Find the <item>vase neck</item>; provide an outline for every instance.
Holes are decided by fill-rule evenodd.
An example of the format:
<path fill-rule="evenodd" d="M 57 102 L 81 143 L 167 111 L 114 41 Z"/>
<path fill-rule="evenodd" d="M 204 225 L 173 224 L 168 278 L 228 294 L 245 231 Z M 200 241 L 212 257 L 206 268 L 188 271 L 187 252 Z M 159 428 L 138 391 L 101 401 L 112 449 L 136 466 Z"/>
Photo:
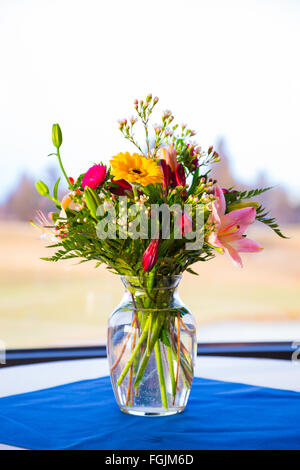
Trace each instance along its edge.
<path fill-rule="evenodd" d="M 143 277 L 121 276 L 121 279 L 125 287 L 125 296 L 133 302 L 138 308 L 145 309 L 163 309 L 168 308 L 178 299 L 177 288 L 182 277 L 181 275 L 165 277 L 159 276 L 148 276 Z"/>
<path fill-rule="evenodd" d="M 147 291 L 152 292 L 156 290 L 176 290 L 182 278 L 182 275 L 166 276 L 154 276 L 150 273 L 142 277 L 128 276 L 120 276 L 123 283 L 126 289 L 130 290 L 141 291 Z"/>

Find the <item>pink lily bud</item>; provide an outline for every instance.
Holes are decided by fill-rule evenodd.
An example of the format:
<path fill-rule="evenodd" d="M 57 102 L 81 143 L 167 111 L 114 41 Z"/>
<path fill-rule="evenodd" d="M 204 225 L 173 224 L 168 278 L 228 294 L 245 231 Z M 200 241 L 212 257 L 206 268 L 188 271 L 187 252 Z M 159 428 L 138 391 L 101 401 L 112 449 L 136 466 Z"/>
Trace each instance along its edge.
<path fill-rule="evenodd" d="M 183 188 L 186 184 L 186 178 L 184 168 L 182 164 L 178 164 L 175 171 L 175 175 L 177 186 L 183 186 Z"/>
<path fill-rule="evenodd" d="M 167 161 L 162 159 L 158 162 L 163 172 L 163 184 L 166 190 L 169 188 L 171 179 L 172 173 L 170 166 L 165 162 Z"/>
<path fill-rule="evenodd" d="M 159 149 L 158 154 L 158 158 L 166 161 L 166 162 L 170 167 L 173 173 L 176 169 L 177 163 L 177 153 L 175 149 L 170 145 L 169 147 L 163 147 Z"/>
<path fill-rule="evenodd" d="M 158 252 L 159 238 L 153 238 L 144 253 L 142 260 L 143 267 L 144 271 L 148 272 L 152 270 L 155 265 L 157 261 L 158 256 Z"/>

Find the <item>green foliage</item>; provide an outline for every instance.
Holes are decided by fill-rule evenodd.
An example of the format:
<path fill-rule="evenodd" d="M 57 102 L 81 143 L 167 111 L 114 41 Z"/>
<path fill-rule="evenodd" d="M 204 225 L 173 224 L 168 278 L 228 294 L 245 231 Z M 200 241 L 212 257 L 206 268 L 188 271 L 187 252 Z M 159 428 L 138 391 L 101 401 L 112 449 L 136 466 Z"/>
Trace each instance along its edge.
<path fill-rule="evenodd" d="M 287 238 L 289 238 L 284 235 L 283 235 L 277 223 L 275 218 L 271 217 L 268 217 L 269 213 L 268 211 L 261 206 L 260 205 L 256 212 L 256 220 L 257 220 L 263 223 L 271 228 L 279 237 L 287 239 Z"/>
<path fill-rule="evenodd" d="M 267 187 L 265 188 L 260 188 L 247 191 L 233 191 L 229 190 L 229 192 L 225 193 L 226 204 L 229 205 L 233 203 L 242 201 L 243 200 L 248 199 L 259 196 L 260 195 L 272 189 L 272 187 Z"/>

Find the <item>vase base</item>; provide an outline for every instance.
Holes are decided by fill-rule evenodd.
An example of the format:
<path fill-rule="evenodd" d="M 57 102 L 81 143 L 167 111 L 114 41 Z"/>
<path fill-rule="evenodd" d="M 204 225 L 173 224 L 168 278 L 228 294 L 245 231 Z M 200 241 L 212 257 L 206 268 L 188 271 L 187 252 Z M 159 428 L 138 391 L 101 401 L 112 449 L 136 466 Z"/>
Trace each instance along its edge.
<path fill-rule="evenodd" d="M 169 416 L 181 413 L 184 409 L 184 407 L 173 408 L 169 410 L 167 410 L 163 408 L 153 408 L 135 407 L 129 408 L 131 407 L 120 407 L 121 411 L 127 414 L 138 416 L 151 417 L 156 417 Z"/>

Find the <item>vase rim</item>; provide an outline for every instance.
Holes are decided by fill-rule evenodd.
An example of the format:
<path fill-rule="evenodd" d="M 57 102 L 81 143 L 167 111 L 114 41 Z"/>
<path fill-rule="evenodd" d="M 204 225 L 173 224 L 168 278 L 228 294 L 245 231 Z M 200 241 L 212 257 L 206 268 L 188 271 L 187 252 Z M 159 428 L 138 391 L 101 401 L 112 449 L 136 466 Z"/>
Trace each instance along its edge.
<path fill-rule="evenodd" d="M 159 279 L 171 279 L 178 280 L 182 279 L 183 275 L 184 274 L 171 275 L 169 276 L 163 275 L 157 274 L 159 275 L 154 275 L 154 278 Z M 118 276 L 122 279 L 133 279 L 131 280 L 138 279 L 144 279 L 144 277 L 142 276 L 121 275 L 120 275 Z"/>

